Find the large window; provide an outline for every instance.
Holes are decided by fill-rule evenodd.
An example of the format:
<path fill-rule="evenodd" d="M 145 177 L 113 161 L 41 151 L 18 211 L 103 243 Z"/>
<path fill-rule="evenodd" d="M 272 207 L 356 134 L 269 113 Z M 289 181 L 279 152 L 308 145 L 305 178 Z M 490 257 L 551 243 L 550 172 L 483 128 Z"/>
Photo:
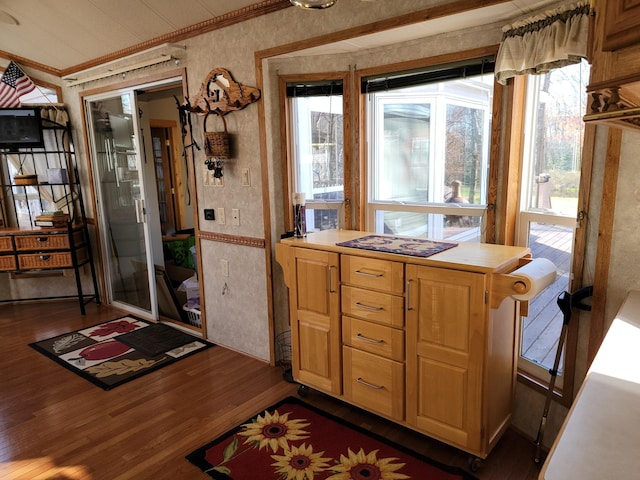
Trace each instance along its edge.
<path fill-rule="evenodd" d="M 491 111 L 493 100 L 493 63 L 484 58 L 459 65 L 447 65 L 425 71 L 363 79 L 362 90 L 366 95 L 369 184 L 367 211 L 367 230 L 385 233 L 442 239 L 481 241 L 487 200 Z"/>
<path fill-rule="evenodd" d="M 559 270 L 556 282 L 531 302 L 528 316 L 522 318 L 520 360 L 519 366 L 522 370 L 538 378 L 546 379 L 555 359 L 563 318 L 556 302 L 558 295 L 565 291 L 571 291 L 572 271 L 572 253 L 578 205 L 583 137 L 582 115 L 586 110 L 586 86 L 589 75 L 589 65 L 585 62 L 552 70 L 548 74 L 528 76 L 525 116 L 522 188 L 518 242 L 531 248 L 533 257 L 550 259 Z M 564 364 L 560 364 L 557 386 L 562 386 Z"/>
<path fill-rule="evenodd" d="M 290 143 L 293 191 L 303 193 L 306 200 L 306 231 L 333 229 L 344 226 L 344 202 L 345 198 L 344 179 L 345 167 L 343 85 L 341 80 L 312 82 L 287 82 L 288 107 L 292 142 Z"/>

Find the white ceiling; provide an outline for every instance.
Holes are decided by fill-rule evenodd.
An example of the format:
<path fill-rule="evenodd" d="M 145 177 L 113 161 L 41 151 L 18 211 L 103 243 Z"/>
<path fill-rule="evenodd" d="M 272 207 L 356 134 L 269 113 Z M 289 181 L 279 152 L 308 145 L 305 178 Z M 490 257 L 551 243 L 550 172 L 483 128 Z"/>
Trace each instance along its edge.
<path fill-rule="evenodd" d="M 21 0 L 0 0 L 0 52 L 24 58 L 58 70 L 66 70 L 216 17 L 260 3 L 254 0 Z M 298 54 L 315 54 L 338 53 L 378 47 L 387 44 L 419 38 L 453 30 L 502 21 L 507 22 L 558 3 L 558 0 L 513 0 L 508 2 L 441 19 L 429 20 L 427 24 L 416 24 L 306 50 Z M 12 19 L 18 21 L 17 25 L 13 24 Z"/>
<path fill-rule="evenodd" d="M 61 70 L 110 54 L 221 15 L 258 3 L 257 0 L 38 0 L 0 0 L 0 11 L 13 17 L 19 24 L 10 25 L 11 19 L 0 13 L 0 50 Z"/>

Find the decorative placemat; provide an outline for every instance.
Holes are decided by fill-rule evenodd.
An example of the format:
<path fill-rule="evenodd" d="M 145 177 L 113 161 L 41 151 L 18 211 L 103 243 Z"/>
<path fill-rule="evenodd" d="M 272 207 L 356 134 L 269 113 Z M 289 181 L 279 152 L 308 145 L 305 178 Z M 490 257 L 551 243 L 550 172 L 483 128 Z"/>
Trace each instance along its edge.
<path fill-rule="evenodd" d="M 337 246 L 340 246 L 392 253 L 423 257 L 427 257 L 451 248 L 456 247 L 459 243 L 441 242 L 425 239 L 393 236 L 369 235 L 357 239 L 336 243 Z"/>

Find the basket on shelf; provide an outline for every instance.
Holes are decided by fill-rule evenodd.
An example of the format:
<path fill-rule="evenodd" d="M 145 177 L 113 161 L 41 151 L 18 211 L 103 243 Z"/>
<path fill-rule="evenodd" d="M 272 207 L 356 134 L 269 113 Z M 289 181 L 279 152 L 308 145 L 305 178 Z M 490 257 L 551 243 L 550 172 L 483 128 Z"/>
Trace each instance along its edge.
<path fill-rule="evenodd" d="M 206 156 L 221 159 L 229 159 L 231 156 L 231 142 L 230 135 L 227 131 L 227 127 L 224 115 L 212 112 L 205 116 L 204 123 L 204 135 L 205 139 L 204 143 Z M 222 120 L 224 129 L 223 131 L 217 131 L 213 132 L 207 131 L 207 119 L 211 114 L 220 116 Z"/>

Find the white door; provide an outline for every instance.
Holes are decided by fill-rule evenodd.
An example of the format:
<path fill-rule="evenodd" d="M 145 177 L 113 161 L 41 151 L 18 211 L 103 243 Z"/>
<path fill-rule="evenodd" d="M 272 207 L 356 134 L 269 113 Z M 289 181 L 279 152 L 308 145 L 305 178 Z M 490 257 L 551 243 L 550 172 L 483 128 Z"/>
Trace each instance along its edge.
<path fill-rule="evenodd" d="M 143 156 L 135 90 L 123 90 L 102 95 L 87 97 L 85 103 L 91 148 L 92 164 L 98 209 L 97 214 L 100 226 L 103 261 L 107 288 L 107 303 L 111 303 L 130 312 L 157 319 L 158 315 L 154 266 L 149 218 L 143 171 Z"/>

